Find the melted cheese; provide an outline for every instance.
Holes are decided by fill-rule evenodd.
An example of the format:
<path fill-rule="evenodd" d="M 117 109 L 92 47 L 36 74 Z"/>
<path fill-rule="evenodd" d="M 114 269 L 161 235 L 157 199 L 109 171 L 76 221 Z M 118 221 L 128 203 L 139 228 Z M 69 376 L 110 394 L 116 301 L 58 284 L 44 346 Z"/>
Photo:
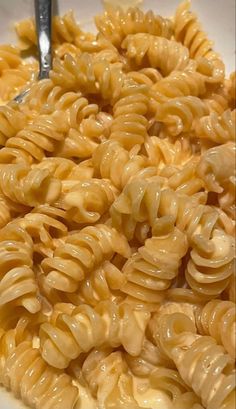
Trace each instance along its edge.
<path fill-rule="evenodd" d="M 144 408 L 153 409 L 171 409 L 172 407 L 170 400 L 164 392 L 151 388 L 147 385 L 147 381 L 137 377 L 134 377 L 133 385 L 134 387 L 134 396 L 140 407 Z"/>

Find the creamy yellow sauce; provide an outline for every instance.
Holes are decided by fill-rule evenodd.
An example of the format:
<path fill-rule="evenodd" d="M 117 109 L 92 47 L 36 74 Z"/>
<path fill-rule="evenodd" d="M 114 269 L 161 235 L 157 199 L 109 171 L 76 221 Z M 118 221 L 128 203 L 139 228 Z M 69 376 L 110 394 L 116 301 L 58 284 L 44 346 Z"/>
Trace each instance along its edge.
<path fill-rule="evenodd" d="M 134 377 L 133 384 L 134 390 L 133 390 L 135 398 L 140 407 L 150 409 L 172 409 L 172 405 L 170 400 L 164 392 L 154 389 L 147 387 L 146 381 L 138 377 Z M 90 393 L 86 388 L 79 384 L 80 397 L 75 409 L 97 409 L 97 405 L 95 400 L 92 397 Z"/>
<path fill-rule="evenodd" d="M 149 387 L 146 383 L 146 381 L 140 378 L 136 377 L 134 377 L 133 386 L 134 384 L 134 396 L 140 407 L 144 408 L 153 409 L 172 409 L 172 405 L 170 401 L 170 400 L 165 393 L 159 390 L 153 389 Z"/>

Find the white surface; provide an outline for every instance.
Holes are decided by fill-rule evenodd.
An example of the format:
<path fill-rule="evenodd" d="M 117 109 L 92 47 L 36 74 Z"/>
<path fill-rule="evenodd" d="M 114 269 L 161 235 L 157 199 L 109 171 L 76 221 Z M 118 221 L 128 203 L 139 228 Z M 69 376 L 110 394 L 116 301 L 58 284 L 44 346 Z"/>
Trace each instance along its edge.
<path fill-rule="evenodd" d="M 235 0 L 192 0 L 192 8 L 197 12 L 205 30 L 209 35 L 209 37 L 215 41 L 215 49 L 220 52 L 226 64 L 227 72 L 232 72 L 235 68 Z M 4 43 L 11 42 L 16 43 L 16 37 L 14 31 L 14 22 L 33 15 L 33 0 L 0 0 L 0 43 Z M 82 23 L 82 27 L 90 29 L 93 27 L 92 20 L 93 16 L 102 10 L 102 2 L 98 0 L 59 0 L 58 9 L 60 15 L 69 9 L 74 9 L 77 19 Z M 164 16 L 169 16 L 173 15 L 175 8 L 179 4 L 179 0 L 144 0 L 143 4 L 145 9 L 152 9 Z M 25 407 L 18 401 L 12 398 L 10 394 L 4 391 L 0 387 L 0 409 L 21 409 Z"/>

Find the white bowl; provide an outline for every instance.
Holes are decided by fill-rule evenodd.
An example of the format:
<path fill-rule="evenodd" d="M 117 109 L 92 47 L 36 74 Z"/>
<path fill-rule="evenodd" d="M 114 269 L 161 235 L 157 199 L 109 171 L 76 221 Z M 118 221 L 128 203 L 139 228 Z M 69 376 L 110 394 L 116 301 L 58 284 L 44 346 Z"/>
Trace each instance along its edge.
<path fill-rule="evenodd" d="M 205 30 L 209 34 L 209 38 L 215 41 L 215 49 L 221 54 L 226 65 L 227 74 L 235 69 L 235 0 L 192 0 L 192 8 L 197 12 Z M 1 29 L 0 42 L 1 44 L 9 42 L 16 43 L 17 39 L 14 30 L 14 22 L 33 15 L 33 0 L 0 0 L 0 25 Z M 84 29 L 94 30 L 93 20 L 93 16 L 101 11 L 103 7 L 101 0 L 87 0 L 83 1 L 77 0 L 58 0 L 58 10 L 61 15 L 69 9 L 73 9 L 78 20 Z M 151 9 L 164 16 L 172 16 L 176 7 L 179 3 L 179 0 L 143 0 L 143 9 Z M 26 407 L 19 401 L 13 398 L 12 395 L 0 387 L 0 409 L 22 409 Z M 165 409 L 162 402 L 160 402 L 160 409 Z M 126 0 L 121 1 L 126 4 Z M 86 409 L 90 409 L 86 404 Z"/>

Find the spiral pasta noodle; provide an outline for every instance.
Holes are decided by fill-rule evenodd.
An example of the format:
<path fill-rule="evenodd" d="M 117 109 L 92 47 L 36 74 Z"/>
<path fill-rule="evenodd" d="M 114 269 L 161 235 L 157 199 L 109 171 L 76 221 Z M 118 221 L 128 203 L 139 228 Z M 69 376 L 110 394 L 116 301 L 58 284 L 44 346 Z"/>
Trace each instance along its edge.
<path fill-rule="evenodd" d="M 55 398 L 58 402 L 57 406 L 62 408 L 66 406 L 69 409 L 73 409 L 78 397 L 78 391 L 77 387 L 72 385 L 72 381 L 69 376 L 48 366 L 42 359 L 38 350 L 34 348 L 32 348 L 30 343 L 25 341 L 18 345 L 16 348 L 7 358 L 3 369 L 5 374 L 1 376 L 1 382 L 7 389 L 11 389 L 16 397 L 21 397 L 22 401 L 34 408 L 54 408 Z"/>
<path fill-rule="evenodd" d="M 196 318 L 196 324 L 198 329 L 201 334 L 205 335 L 209 335 L 216 339 L 218 343 L 222 344 L 229 355 L 235 360 L 235 342 L 236 344 L 234 329 L 236 317 L 235 316 L 235 307 L 234 303 L 230 301 L 212 300 L 207 303 L 203 308 L 197 311 Z"/>
<path fill-rule="evenodd" d="M 70 361 L 77 358 L 81 353 L 90 351 L 92 348 L 107 344 L 113 347 L 121 345 L 132 355 L 136 355 L 140 352 L 144 335 L 146 325 L 150 316 L 148 312 L 139 311 L 135 312 L 127 303 L 118 307 L 115 303 L 109 302 L 98 304 L 94 309 L 86 304 L 76 307 L 67 303 L 65 306 L 66 311 L 60 311 L 60 305 L 55 307 L 55 317 L 52 316 L 51 322 L 41 325 L 40 332 L 40 336 L 43 358 L 51 365 L 58 368 L 64 368 L 68 366 Z M 131 334 L 134 330 L 136 334 L 135 342 L 132 342 Z M 63 328 L 67 328 L 67 333 L 63 334 Z"/>
<path fill-rule="evenodd" d="M 170 99 L 185 96 L 195 96 L 197 97 L 203 95 L 206 91 L 206 86 L 204 78 L 200 73 L 188 71 L 174 71 L 168 76 L 163 78 L 151 87 L 151 95 L 153 99 L 156 103 L 155 108 L 158 109 L 160 103 L 166 102 Z"/>
<path fill-rule="evenodd" d="M 235 140 L 235 130 L 236 116 L 235 111 L 225 110 L 220 117 L 216 113 L 212 113 L 208 116 L 203 116 L 200 120 L 196 125 L 196 133 L 199 138 L 203 138 L 211 141 L 216 144 L 223 144 Z"/>
<path fill-rule="evenodd" d="M 236 147 L 234 143 L 230 142 L 225 144 L 212 148 L 206 151 L 202 156 L 200 161 L 198 165 L 198 173 L 204 181 L 208 189 L 217 193 L 222 193 L 226 188 L 227 190 L 227 185 L 234 175 L 235 173 L 235 159 Z"/>
<path fill-rule="evenodd" d="M 172 369 L 163 368 L 159 368 L 152 372 L 150 379 L 150 383 L 152 387 L 156 388 L 161 389 L 169 396 L 171 396 L 171 400 L 174 408 L 188 409 L 202 409 L 199 398 L 192 392 L 190 392 L 188 387 L 185 384 L 181 378 L 178 372 Z"/>
<path fill-rule="evenodd" d="M 186 132 L 191 131 L 193 124 L 194 118 L 199 119 L 208 114 L 208 110 L 205 104 L 199 98 L 192 96 L 187 96 L 185 97 L 174 98 L 162 104 L 158 109 L 156 115 L 156 119 L 167 127 L 168 133 L 169 131 L 171 135 L 176 136 L 182 132 Z"/>
<path fill-rule="evenodd" d="M 210 115 L 215 113 L 219 115 L 223 115 L 223 113 L 231 108 L 230 100 L 230 96 L 228 88 L 226 84 L 220 84 L 216 89 L 214 86 L 212 91 L 209 86 L 209 90 L 205 94 L 203 99 L 209 110 Z"/>
<path fill-rule="evenodd" d="M 0 191 L 8 198 L 14 202 L 23 204 L 29 206 L 36 206 L 42 203 L 42 202 L 51 203 L 56 200 L 60 193 L 61 188 L 61 184 L 59 180 L 54 178 L 51 178 L 48 171 L 44 170 L 32 169 L 28 166 L 17 164 L 7 165 L 0 165 Z M 42 192 L 39 194 L 38 190 Z"/>
<path fill-rule="evenodd" d="M 128 152 L 122 147 L 118 141 L 115 140 L 103 141 L 94 152 L 92 157 L 93 163 L 95 170 L 95 175 L 99 175 L 103 178 L 107 178 L 111 180 L 115 187 L 121 189 L 130 181 L 135 177 L 144 178 L 155 175 L 157 170 L 152 166 L 148 166 L 148 161 L 144 156 L 136 154 L 132 151 Z"/>
<path fill-rule="evenodd" d="M 131 82 L 132 83 L 125 84 L 121 92 L 118 100 L 113 107 L 114 117 L 111 127 L 111 132 L 110 139 L 118 141 L 125 149 L 129 150 L 134 146 L 143 143 L 147 136 L 147 120 L 145 117 L 147 110 L 148 101 L 147 94 L 147 90 L 144 86 Z"/>
<path fill-rule="evenodd" d="M 67 53 L 63 61 L 55 59 L 53 70 L 50 75 L 50 77 L 55 85 L 62 86 L 68 90 L 79 90 L 86 94 L 100 94 L 105 99 L 115 98 L 119 95 L 122 84 L 124 80 L 124 75 L 122 71 L 121 63 L 110 64 L 105 60 L 97 60 L 87 53 L 83 53 L 80 57 L 73 57 Z M 106 75 L 103 75 L 105 71 Z"/>
<path fill-rule="evenodd" d="M 219 205 L 234 221 L 236 217 L 235 206 L 236 181 L 235 179 L 235 154 L 236 150 L 235 143 L 229 141 L 228 143 L 212 148 L 205 152 L 202 156 L 197 168 L 197 173 L 201 178 L 203 180 L 206 187 L 210 192 L 215 192 L 218 196 Z"/>
<path fill-rule="evenodd" d="M 152 374 L 159 370 L 168 368 L 172 368 L 173 365 L 170 359 L 160 350 L 159 346 L 155 345 L 150 339 L 145 338 L 143 344 L 141 352 L 138 356 L 132 356 L 128 354 L 125 355 L 126 363 L 127 361 L 129 367 L 134 375 L 140 377 L 144 378 L 148 377 L 150 381 L 150 385 L 151 383 L 154 388 L 154 384 L 152 384 Z M 157 387 L 160 387 L 159 383 Z"/>
<path fill-rule="evenodd" d="M 109 409 L 115 404 L 117 408 L 125 407 L 128 409 L 136 409 L 140 408 L 132 394 L 132 378 L 128 372 L 128 369 L 121 352 L 119 351 L 112 352 L 107 349 L 94 349 L 88 356 L 84 362 L 82 368 L 82 372 L 89 385 L 93 395 L 101 406 L 105 406 Z M 104 388 L 109 378 L 108 388 Z"/>
<path fill-rule="evenodd" d="M 187 242 L 186 237 L 179 229 L 174 229 L 171 233 L 156 237 L 146 240 L 144 246 L 139 248 L 137 253 L 133 254 L 131 258 L 126 263 L 123 269 L 127 282 L 121 289 L 125 293 L 143 301 L 157 303 L 161 301 L 163 291 L 167 289 L 170 285 L 172 280 L 176 277 L 182 259 L 187 251 Z M 168 259 L 165 249 L 171 246 L 172 250 L 172 258 Z"/>
<path fill-rule="evenodd" d="M 0 74 L 2 74 L 4 70 L 8 69 L 9 68 L 16 68 L 21 63 L 20 52 L 19 48 L 16 47 L 12 45 L 6 44 L 0 46 Z"/>
<path fill-rule="evenodd" d="M 121 254 L 125 257 L 130 256 L 130 249 L 125 237 L 120 234 L 113 229 L 105 225 L 87 226 L 77 234 L 75 233 L 67 237 L 64 244 L 60 246 L 55 250 L 53 258 L 45 258 L 42 262 L 42 266 L 46 274 L 49 285 L 62 291 L 66 291 L 73 292 L 78 286 L 80 281 L 83 279 L 86 272 L 92 271 L 97 265 L 103 261 L 111 259 L 115 252 Z"/>
<path fill-rule="evenodd" d="M 156 15 L 151 11 L 145 13 L 137 8 L 129 8 L 126 12 L 121 9 L 122 8 L 114 9 L 110 7 L 105 10 L 104 14 L 95 18 L 96 25 L 100 33 L 110 40 L 116 47 L 120 47 L 123 40 L 128 34 L 147 33 L 161 37 L 170 38 L 172 33 L 172 24 L 170 20 L 162 18 L 161 16 Z"/>
<path fill-rule="evenodd" d="M 37 73 L 38 65 L 36 62 L 32 61 L 32 62 L 23 63 L 19 65 L 15 68 L 9 68 L 4 70 L 0 78 L 0 97 L 4 102 L 9 100 L 15 97 L 22 91 L 33 83 L 37 77 Z"/>
<path fill-rule="evenodd" d="M 61 238 L 65 237 L 67 232 L 67 226 L 57 219 L 57 214 L 53 217 L 46 214 L 41 213 L 39 209 L 35 209 L 35 211 L 31 213 L 27 213 L 23 218 L 18 218 L 15 223 L 21 227 L 30 235 L 33 240 L 33 252 L 39 254 L 43 256 L 52 256 L 55 249 L 57 245 Z"/>
<path fill-rule="evenodd" d="M 18 131 L 24 127 L 26 123 L 26 119 L 25 115 L 17 110 L 10 106 L 1 106 L 0 109 L 0 145 L 4 146 L 8 138 L 10 138 L 16 135 Z"/>
<path fill-rule="evenodd" d="M 194 325 L 188 317 L 183 314 L 177 313 L 165 317 L 161 325 L 160 334 L 161 343 L 168 355 L 173 359 L 182 378 L 186 384 L 192 387 L 195 392 L 201 399 L 203 404 L 207 409 L 216 408 L 229 408 L 233 407 L 235 395 L 235 380 L 234 371 L 231 358 L 227 355 L 222 347 L 217 345 L 215 340 L 210 337 L 197 335 Z M 203 371 L 206 364 L 209 371 Z M 217 367 L 217 374 L 214 372 Z M 187 346 L 187 349 L 183 348 Z"/>
<path fill-rule="evenodd" d="M 127 57 L 138 67 L 144 65 L 145 67 L 145 56 L 148 61 L 148 65 L 154 68 L 158 68 L 162 74 L 162 75 L 167 76 L 174 70 L 182 70 L 187 67 L 189 60 L 189 53 L 187 48 L 179 44 L 167 39 L 149 34 L 137 33 L 139 34 L 131 34 L 126 37 L 122 44 L 122 48 L 126 50 Z"/>
<path fill-rule="evenodd" d="M 116 193 L 114 188 L 110 182 L 106 180 L 93 178 L 95 179 L 82 182 L 76 185 L 66 193 L 62 199 L 61 206 L 67 210 L 68 218 L 78 223 L 94 223 L 98 221 L 104 213 L 106 213 L 115 199 Z"/>
<path fill-rule="evenodd" d="M 114 264 L 109 261 L 105 261 L 102 265 L 92 272 L 81 282 L 80 287 L 80 296 L 82 303 L 88 304 L 92 306 L 96 306 L 99 302 L 111 299 L 123 299 L 123 293 L 121 292 L 121 288 L 125 281 L 124 273 L 118 269 Z"/>
<path fill-rule="evenodd" d="M 204 57 L 211 57 L 212 53 L 212 47 L 213 43 L 207 37 L 206 33 L 203 32 L 200 24 L 195 14 L 189 11 L 190 5 L 190 1 L 188 0 L 183 2 L 182 2 L 176 10 L 174 26 L 174 31 L 176 39 L 184 44 L 190 51 L 190 56 L 193 58 Z"/>
<path fill-rule="evenodd" d="M 21 305 L 29 311 L 33 313 L 37 312 L 40 308 L 40 302 L 38 298 L 38 286 L 32 268 L 33 264 L 32 255 L 32 240 L 28 233 L 22 228 L 14 224 L 14 220 L 0 231 L 0 265 L 1 269 L 0 288 L 0 305 L 2 306 L 8 303 L 13 303 L 13 305 Z"/>

